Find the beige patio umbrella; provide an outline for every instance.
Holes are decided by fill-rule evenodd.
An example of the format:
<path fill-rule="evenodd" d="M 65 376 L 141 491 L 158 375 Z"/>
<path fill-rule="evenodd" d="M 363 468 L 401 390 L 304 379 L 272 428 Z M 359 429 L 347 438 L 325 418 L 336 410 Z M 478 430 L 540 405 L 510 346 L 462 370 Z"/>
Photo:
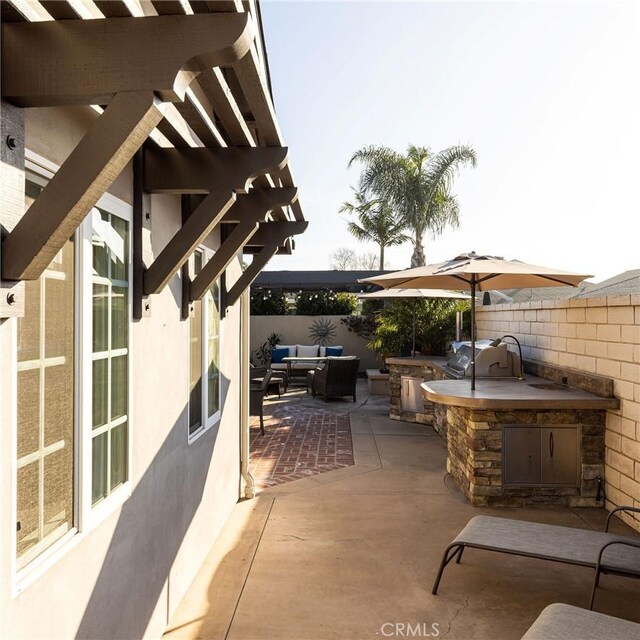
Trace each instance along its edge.
<path fill-rule="evenodd" d="M 360 294 L 357 298 L 364 299 L 393 299 L 410 298 L 414 299 L 413 312 L 413 325 L 412 354 L 415 354 L 416 338 L 416 300 L 421 298 L 426 299 L 468 299 L 472 296 L 460 292 L 432 289 L 411 289 L 392 288 L 365 294 Z"/>
<path fill-rule="evenodd" d="M 472 364 L 471 390 L 475 390 L 475 347 L 476 337 L 475 314 L 476 292 L 493 289 L 526 288 L 561 286 L 576 286 L 585 279 L 592 276 L 524 263 L 516 260 L 506 260 L 502 257 L 478 255 L 473 252 L 466 254 L 462 254 L 449 261 L 387 274 L 362 280 L 385 288 L 424 287 L 447 289 L 462 289 L 471 291 L 471 336 Z"/>

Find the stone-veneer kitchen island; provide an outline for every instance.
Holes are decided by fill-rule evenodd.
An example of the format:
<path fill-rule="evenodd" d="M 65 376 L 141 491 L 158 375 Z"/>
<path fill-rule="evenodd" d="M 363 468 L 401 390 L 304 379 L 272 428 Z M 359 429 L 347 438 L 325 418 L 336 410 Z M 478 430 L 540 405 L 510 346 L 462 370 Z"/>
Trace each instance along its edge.
<path fill-rule="evenodd" d="M 447 437 L 447 470 L 472 504 L 476 506 L 515 506 L 556 505 L 590 507 L 602 507 L 601 483 L 604 477 L 604 443 L 606 410 L 618 408 L 618 400 L 613 397 L 605 397 L 528 375 L 525 380 L 480 379 L 476 381 L 476 391 L 471 391 L 469 379 L 424 382 L 422 386 L 426 400 L 446 409 Z"/>
<path fill-rule="evenodd" d="M 392 419 L 418 423 L 432 427 L 448 443 L 447 471 L 474 506 L 505 506 L 562 505 L 592 507 L 602 506 L 604 470 L 606 410 L 618 408 L 619 402 L 613 395 L 613 381 L 604 377 L 525 360 L 526 379 L 478 378 L 474 393 L 470 388 L 470 378 L 452 379 L 452 373 L 445 368 L 446 359 L 434 357 L 388 357 L 390 393 L 390 415 Z M 416 397 L 416 385 L 421 393 Z"/>

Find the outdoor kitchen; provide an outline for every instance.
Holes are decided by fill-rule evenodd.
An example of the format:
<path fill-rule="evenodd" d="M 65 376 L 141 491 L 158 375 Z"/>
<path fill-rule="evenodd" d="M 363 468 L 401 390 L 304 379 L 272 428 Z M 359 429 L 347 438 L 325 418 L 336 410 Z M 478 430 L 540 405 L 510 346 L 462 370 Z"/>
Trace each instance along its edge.
<path fill-rule="evenodd" d="M 448 454 L 447 471 L 471 503 L 475 506 L 508 507 L 542 505 L 602 507 L 605 447 L 604 440 L 606 409 L 618 408 L 618 400 L 613 398 L 613 381 L 603 377 L 520 360 L 520 355 L 501 340 L 479 341 L 475 349 L 476 389 L 471 391 L 470 377 L 473 360 L 469 344 L 459 344 L 451 358 L 388 358 L 387 363 L 390 370 L 391 418 L 428 425 L 447 441 Z"/>
<path fill-rule="evenodd" d="M 386 288 L 428 287 L 469 290 L 471 294 L 471 341 L 454 341 L 450 358 L 411 357 L 407 358 L 389 358 L 390 418 L 429 425 L 447 441 L 447 471 L 473 506 L 508 507 L 542 505 L 597 507 L 603 506 L 606 411 L 620 406 L 613 393 L 613 381 L 600 375 L 523 360 L 521 345 L 516 337 L 509 334 L 490 340 L 476 340 L 475 309 L 477 293 L 491 289 L 576 285 L 588 276 L 555 270 L 492 256 L 480 256 L 473 253 L 459 255 L 447 262 L 380 276 L 368 281 Z"/>

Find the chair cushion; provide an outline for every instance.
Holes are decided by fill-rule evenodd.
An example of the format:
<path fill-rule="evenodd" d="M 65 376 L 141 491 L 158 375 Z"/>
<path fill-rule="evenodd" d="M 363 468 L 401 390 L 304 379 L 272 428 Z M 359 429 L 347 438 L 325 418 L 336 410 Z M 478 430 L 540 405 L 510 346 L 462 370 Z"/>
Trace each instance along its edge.
<path fill-rule="evenodd" d="M 636 623 L 596 612 L 583 609 L 564 604 L 556 603 L 546 607 L 521 640 L 597 640 L 619 638 L 635 638 L 640 637 L 640 625 Z"/>
<path fill-rule="evenodd" d="M 275 363 L 275 365 L 272 361 L 270 368 L 273 370 L 283 371 L 287 371 L 288 366 L 286 362 Z"/>
<path fill-rule="evenodd" d="M 334 356 L 341 356 L 343 351 L 343 347 L 341 346 L 337 346 L 333 347 L 329 346 L 327 347 L 326 348 L 326 355 L 327 357 Z"/>
<path fill-rule="evenodd" d="M 277 344 L 275 348 L 288 349 L 289 353 L 284 357 L 294 357 L 297 355 L 296 350 L 296 345 L 287 345 Z"/>
<path fill-rule="evenodd" d="M 289 353 L 289 348 L 277 347 L 272 350 L 271 355 L 271 363 L 274 364 L 282 363 L 284 357 L 288 357 Z"/>
<path fill-rule="evenodd" d="M 305 345 L 301 345 L 297 345 L 297 351 L 296 355 L 300 357 L 317 357 L 319 350 L 319 345 L 313 345 L 309 346 Z"/>

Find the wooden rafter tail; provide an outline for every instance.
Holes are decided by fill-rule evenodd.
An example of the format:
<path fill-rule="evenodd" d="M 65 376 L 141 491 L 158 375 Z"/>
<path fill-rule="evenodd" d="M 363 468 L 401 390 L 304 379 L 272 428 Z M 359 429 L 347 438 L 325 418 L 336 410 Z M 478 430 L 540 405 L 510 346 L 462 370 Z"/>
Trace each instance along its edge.
<path fill-rule="evenodd" d="M 115 95 L 124 91 L 154 91 L 163 101 L 172 102 L 184 100 L 187 89 L 198 74 L 214 67 L 231 64 L 240 59 L 251 49 L 256 30 L 248 13 L 228 14 L 175 15 L 109 20 L 72 20 L 2 24 L 2 94 L 4 99 L 18 106 L 57 106 L 75 104 L 108 104 Z M 82 65 L 78 60 L 78 51 L 83 51 Z"/>
<path fill-rule="evenodd" d="M 2 247 L 2 268 L 3 280 L 33 280 L 38 278 L 130 160 L 162 117 L 152 92 L 119 93 L 104 112 L 98 118 L 4 241 Z"/>
<path fill-rule="evenodd" d="M 251 264 L 247 267 L 239 278 L 226 293 L 225 300 L 227 306 L 232 306 L 238 299 L 244 290 L 249 287 L 281 245 L 292 235 L 297 235 L 304 232 L 308 226 L 308 222 L 297 221 L 293 222 L 273 222 L 262 225 L 260 230 L 264 239 L 264 247 L 259 253 L 255 255 Z"/>
<path fill-rule="evenodd" d="M 240 193 L 246 192 L 253 181 L 265 173 L 278 172 L 286 166 L 289 156 L 287 147 L 235 148 L 191 148 L 177 149 L 148 147 L 145 151 L 144 157 L 145 167 L 145 191 L 152 193 L 206 193 L 213 190 L 225 188 Z"/>
<path fill-rule="evenodd" d="M 244 196 L 239 196 L 237 201 L 226 217 L 238 223 L 213 256 L 190 284 L 189 299 L 192 301 L 201 299 L 214 282 L 218 279 L 241 249 L 258 230 L 259 223 L 265 220 L 272 210 L 290 203 L 297 198 L 297 188 L 280 188 L 255 190 Z"/>

